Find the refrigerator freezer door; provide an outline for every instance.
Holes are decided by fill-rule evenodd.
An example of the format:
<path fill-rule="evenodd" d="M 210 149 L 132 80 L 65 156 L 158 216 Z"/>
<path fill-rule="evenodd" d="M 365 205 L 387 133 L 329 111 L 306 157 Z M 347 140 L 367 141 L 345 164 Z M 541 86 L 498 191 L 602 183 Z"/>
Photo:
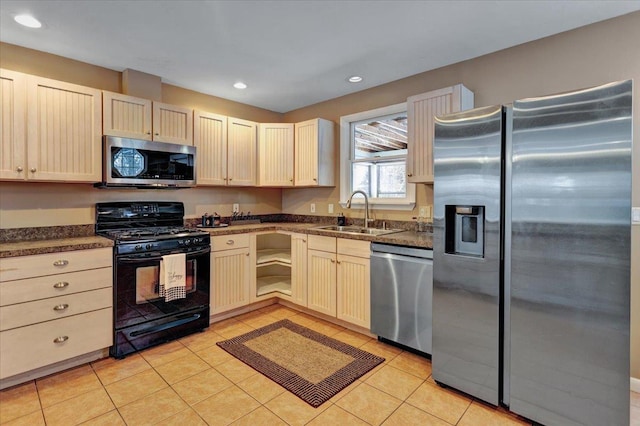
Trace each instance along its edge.
<path fill-rule="evenodd" d="M 501 194 L 502 106 L 494 106 L 438 117 L 435 126 L 434 155 L 434 267 L 432 361 L 433 377 L 437 381 L 465 392 L 495 405 L 499 403 L 501 255 Z M 471 225 L 473 232 L 465 231 L 462 216 L 482 221 Z M 483 246 L 476 250 L 478 242 Z M 461 250 L 460 242 L 465 244 Z"/>
<path fill-rule="evenodd" d="M 514 103 L 512 149 L 511 340 L 510 410 L 543 424 L 583 425 L 629 425 L 629 340 L 631 167 L 632 83 L 625 81 L 567 94 L 522 100 Z"/>

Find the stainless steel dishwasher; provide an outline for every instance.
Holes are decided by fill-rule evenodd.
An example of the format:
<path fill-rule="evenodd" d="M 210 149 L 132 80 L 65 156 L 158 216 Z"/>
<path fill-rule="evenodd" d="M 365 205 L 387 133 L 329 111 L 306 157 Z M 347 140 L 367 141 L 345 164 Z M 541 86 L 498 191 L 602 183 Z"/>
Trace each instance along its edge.
<path fill-rule="evenodd" d="M 384 339 L 401 344 L 424 353 L 431 354 L 432 332 L 432 296 L 433 254 L 432 250 L 376 243 L 371 243 L 371 332 Z"/>

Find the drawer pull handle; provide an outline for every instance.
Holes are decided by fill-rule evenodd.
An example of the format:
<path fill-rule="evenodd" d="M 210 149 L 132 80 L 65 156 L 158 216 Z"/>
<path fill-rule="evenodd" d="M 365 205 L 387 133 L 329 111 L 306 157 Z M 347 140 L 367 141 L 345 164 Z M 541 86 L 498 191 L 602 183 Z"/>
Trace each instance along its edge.
<path fill-rule="evenodd" d="M 70 286 L 68 282 L 58 282 L 53 285 L 53 288 L 60 289 Z"/>
<path fill-rule="evenodd" d="M 59 267 L 61 266 L 65 266 L 69 264 L 69 261 L 67 260 L 58 260 L 54 262 L 53 261 L 53 266 Z"/>
<path fill-rule="evenodd" d="M 60 336 L 53 339 L 54 344 L 55 343 L 62 343 L 68 340 L 70 338 L 67 336 Z"/>
<path fill-rule="evenodd" d="M 233 245 L 235 243 L 234 240 L 227 240 L 226 244 L 229 245 Z"/>
<path fill-rule="evenodd" d="M 66 310 L 69 306 L 68 304 L 61 304 L 54 306 L 53 310 L 56 311 L 62 311 Z"/>

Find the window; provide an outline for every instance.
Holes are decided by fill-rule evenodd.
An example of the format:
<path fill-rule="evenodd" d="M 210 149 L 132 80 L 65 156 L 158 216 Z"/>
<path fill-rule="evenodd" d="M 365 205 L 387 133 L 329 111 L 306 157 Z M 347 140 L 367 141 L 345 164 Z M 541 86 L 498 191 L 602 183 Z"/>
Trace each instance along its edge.
<path fill-rule="evenodd" d="M 341 117 L 341 203 L 346 203 L 352 191 L 359 190 L 367 193 L 371 207 L 381 209 L 412 209 L 415 204 L 415 185 L 406 182 L 407 132 L 407 116 L 405 103 L 392 106 Z M 363 203 L 361 196 L 355 196 L 353 203 Z"/>

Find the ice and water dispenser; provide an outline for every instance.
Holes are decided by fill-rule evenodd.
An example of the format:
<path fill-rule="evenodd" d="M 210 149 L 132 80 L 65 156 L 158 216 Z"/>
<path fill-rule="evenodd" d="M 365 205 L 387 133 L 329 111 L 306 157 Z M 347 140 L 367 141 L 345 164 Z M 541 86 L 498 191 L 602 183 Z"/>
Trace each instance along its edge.
<path fill-rule="evenodd" d="M 445 252 L 449 254 L 484 257 L 484 206 L 456 205 L 445 205 Z"/>

